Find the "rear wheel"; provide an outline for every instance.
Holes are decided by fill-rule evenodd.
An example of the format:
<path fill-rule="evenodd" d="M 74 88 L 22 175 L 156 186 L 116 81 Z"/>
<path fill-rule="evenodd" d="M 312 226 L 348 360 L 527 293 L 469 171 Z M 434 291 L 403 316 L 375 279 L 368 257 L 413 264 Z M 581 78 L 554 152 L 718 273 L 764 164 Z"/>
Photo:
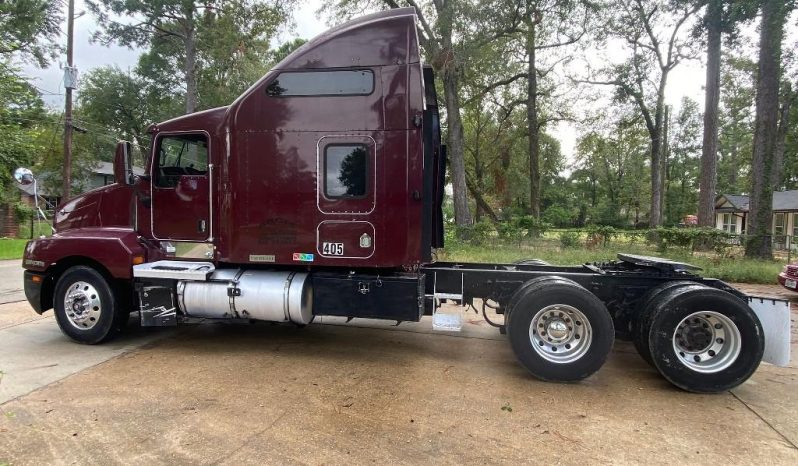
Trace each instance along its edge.
<path fill-rule="evenodd" d="M 508 306 L 507 331 L 512 348 L 522 365 L 536 377 L 548 381 L 569 382 L 581 380 L 596 372 L 604 363 L 612 347 L 614 339 L 614 332 L 612 320 L 603 303 L 590 292 L 573 281 L 557 277 L 544 277 L 530 281 L 518 290 Z"/>
<path fill-rule="evenodd" d="M 551 264 L 541 259 L 523 259 L 515 262 L 513 263 L 516 265 L 534 265 L 547 266 Z"/>
<path fill-rule="evenodd" d="M 651 290 L 641 299 L 641 303 L 632 321 L 632 326 L 631 331 L 633 344 L 641 357 L 653 367 L 654 365 L 649 346 L 649 335 L 651 327 L 651 320 L 657 305 L 667 302 L 666 295 L 678 287 L 690 285 L 703 286 L 689 281 L 670 281 L 661 284 Z"/>
<path fill-rule="evenodd" d="M 761 323 L 755 314 L 745 302 L 727 292 L 707 287 L 683 287 L 673 291 L 664 305 L 658 306 L 652 318 L 649 345 L 654 364 L 661 374 L 669 381 L 678 387 L 688 391 L 703 393 L 713 393 L 728 390 L 737 386 L 749 378 L 760 364 L 764 351 L 764 335 Z"/>
<path fill-rule="evenodd" d="M 120 330 L 125 323 L 128 314 L 118 302 L 108 281 L 96 270 L 85 266 L 75 266 L 65 271 L 57 281 L 54 292 L 54 309 L 57 322 L 62 332 L 77 342 L 89 344 L 96 344 L 111 338 Z"/>

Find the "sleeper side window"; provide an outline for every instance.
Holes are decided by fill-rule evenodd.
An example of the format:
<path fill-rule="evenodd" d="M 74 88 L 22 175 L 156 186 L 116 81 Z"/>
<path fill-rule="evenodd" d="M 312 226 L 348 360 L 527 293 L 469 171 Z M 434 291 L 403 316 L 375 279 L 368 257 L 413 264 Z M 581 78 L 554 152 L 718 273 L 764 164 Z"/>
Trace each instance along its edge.
<path fill-rule="evenodd" d="M 158 142 L 156 155 L 157 169 L 155 174 L 155 186 L 169 188 L 177 186 L 181 176 L 188 175 L 200 176 L 207 175 L 208 167 L 208 145 L 206 135 L 198 134 L 187 134 L 161 137 Z"/>
<path fill-rule="evenodd" d="M 368 189 L 368 167 L 367 146 L 363 144 L 333 144 L 327 146 L 324 151 L 324 165 L 325 169 L 324 190 L 325 197 L 329 199 L 348 198 L 362 198 L 366 196 Z"/>
<path fill-rule="evenodd" d="M 267 95 L 275 97 L 302 96 L 322 96 L 369 95 L 374 91 L 374 73 L 370 70 L 334 70 L 320 71 L 283 72 L 267 86 L 266 91 Z"/>

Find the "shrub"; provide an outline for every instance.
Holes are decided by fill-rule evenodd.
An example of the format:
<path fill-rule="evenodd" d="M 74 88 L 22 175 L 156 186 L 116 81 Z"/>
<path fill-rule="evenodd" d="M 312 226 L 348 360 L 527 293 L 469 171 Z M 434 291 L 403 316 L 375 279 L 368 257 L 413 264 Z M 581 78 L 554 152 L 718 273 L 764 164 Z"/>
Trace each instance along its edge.
<path fill-rule="evenodd" d="M 485 244 L 495 230 L 492 224 L 486 221 L 481 221 L 471 225 L 456 226 L 457 236 L 460 239 L 474 245 L 481 245 Z"/>
<path fill-rule="evenodd" d="M 660 228 L 648 231 L 647 238 L 650 244 L 655 245 L 660 252 L 664 252 L 673 247 L 678 247 L 689 249 L 691 253 L 698 249 L 710 249 L 721 255 L 726 255 L 731 245 L 731 235 L 721 230 L 709 227 L 691 228 Z"/>
<path fill-rule="evenodd" d="M 580 234 L 575 231 L 564 231 L 559 234 L 559 238 L 560 242 L 562 248 L 567 249 L 572 248 L 576 248 L 580 246 Z"/>
<path fill-rule="evenodd" d="M 23 222 L 32 218 L 35 214 L 34 208 L 22 202 L 19 202 L 14 205 L 15 217 L 18 222 Z"/>
<path fill-rule="evenodd" d="M 524 216 L 517 219 L 517 224 L 519 228 L 525 230 L 528 237 L 539 237 L 544 235 L 547 231 L 551 229 L 551 224 L 548 223 L 538 218 L 531 216 Z"/>
<path fill-rule="evenodd" d="M 573 225 L 574 217 L 575 217 L 570 210 L 558 205 L 552 205 L 546 209 L 541 218 L 546 222 L 558 227 L 568 227 Z"/>
<path fill-rule="evenodd" d="M 609 244 L 611 240 L 618 236 L 619 232 L 614 227 L 606 225 L 592 225 L 587 228 L 587 232 L 590 238 L 593 238 L 596 242 L 601 244 L 605 249 Z"/>
<path fill-rule="evenodd" d="M 515 242 L 520 242 L 524 234 L 524 230 L 519 226 L 517 222 L 508 221 L 499 223 L 496 228 L 498 234 L 500 238 L 508 240 Z"/>

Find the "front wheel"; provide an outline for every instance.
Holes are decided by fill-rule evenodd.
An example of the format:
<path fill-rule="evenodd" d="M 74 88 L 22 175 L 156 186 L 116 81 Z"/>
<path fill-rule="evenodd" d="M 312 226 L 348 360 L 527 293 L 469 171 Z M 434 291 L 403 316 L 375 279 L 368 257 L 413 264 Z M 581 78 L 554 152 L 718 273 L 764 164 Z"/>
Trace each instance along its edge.
<path fill-rule="evenodd" d="M 88 344 L 96 344 L 112 338 L 122 327 L 127 313 L 123 312 L 107 280 L 97 270 L 84 266 L 74 266 L 65 271 L 57 281 L 54 292 L 54 309 L 57 322 L 63 333 L 77 342 Z"/>
<path fill-rule="evenodd" d="M 581 380 L 595 373 L 606 361 L 614 340 L 614 329 L 612 319 L 602 302 L 586 289 L 571 280 L 561 278 L 547 277 L 530 282 L 519 289 L 508 307 L 507 330 L 512 348 L 522 365 L 536 377 L 546 381 L 569 382 Z"/>

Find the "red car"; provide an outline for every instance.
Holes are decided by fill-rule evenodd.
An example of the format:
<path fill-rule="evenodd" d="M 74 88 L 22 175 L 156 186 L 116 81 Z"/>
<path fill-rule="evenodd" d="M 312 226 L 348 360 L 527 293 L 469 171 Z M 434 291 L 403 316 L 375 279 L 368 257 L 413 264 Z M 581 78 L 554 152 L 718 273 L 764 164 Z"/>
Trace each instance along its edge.
<path fill-rule="evenodd" d="M 778 277 L 778 282 L 784 287 L 793 291 L 798 291 L 798 263 L 794 264 L 786 265 Z"/>

